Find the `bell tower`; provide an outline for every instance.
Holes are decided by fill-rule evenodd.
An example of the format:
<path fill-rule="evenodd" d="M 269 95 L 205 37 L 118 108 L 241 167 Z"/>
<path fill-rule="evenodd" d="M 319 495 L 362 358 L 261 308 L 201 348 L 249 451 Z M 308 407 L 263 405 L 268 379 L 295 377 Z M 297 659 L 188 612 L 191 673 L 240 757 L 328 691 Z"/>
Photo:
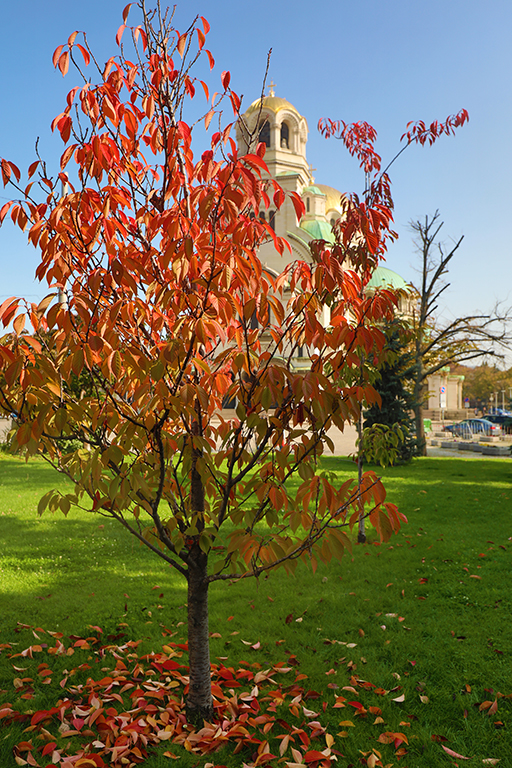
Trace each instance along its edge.
<path fill-rule="evenodd" d="M 306 158 L 306 147 L 308 131 L 307 121 L 286 98 L 275 97 L 275 85 L 270 83 L 270 95 L 252 103 L 238 121 L 236 129 L 237 143 L 242 153 L 253 152 L 260 141 L 266 144 L 265 161 L 269 169 L 270 176 L 279 180 L 283 188 L 301 193 L 304 186 L 313 182 Z"/>

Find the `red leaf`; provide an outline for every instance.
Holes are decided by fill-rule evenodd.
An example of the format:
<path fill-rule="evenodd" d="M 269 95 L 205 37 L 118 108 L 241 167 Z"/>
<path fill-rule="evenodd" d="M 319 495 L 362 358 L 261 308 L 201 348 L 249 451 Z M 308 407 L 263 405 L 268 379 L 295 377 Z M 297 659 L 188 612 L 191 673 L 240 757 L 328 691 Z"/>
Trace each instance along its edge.
<path fill-rule="evenodd" d="M 450 749 L 441 744 L 442 749 L 448 754 L 453 757 L 466 760 L 472 759 L 461 755 Z"/>
<path fill-rule="evenodd" d="M 305 213 L 305 205 L 299 195 L 295 192 L 291 192 L 290 195 L 292 203 L 294 207 L 297 218 L 299 221 Z"/>
<path fill-rule="evenodd" d="M 205 50 L 205 51 L 208 57 L 210 66 L 210 70 L 212 70 L 215 64 L 215 61 L 210 51 L 206 49 Z"/>
<path fill-rule="evenodd" d="M 84 60 L 86 66 L 88 66 L 90 62 L 90 55 L 88 51 L 80 44 L 77 44 L 77 46 L 81 52 L 83 56 Z"/>
<path fill-rule="evenodd" d="M 29 166 L 28 173 L 28 178 L 30 179 L 35 172 L 38 166 L 40 161 L 38 160 L 39 161 L 35 161 Z"/>
<path fill-rule="evenodd" d="M 9 181 L 11 174 L 11 170 L 10 165 L 8 161 L 2 158 L 1 163 L 1 167 L 2 175 L 4 186 L 6 186 Z"/>
<path fill-rule="evenodd" d="M 178 124 L 178 132 L 181 137 L 186 140 L 189 141 L 191 136 L 191 130 L 188 124 L 182 121 L 178 121 L 177 126 Z"/>
<path fill-rule="evenodd" d="M 244 160 L 251 166 L 256 166 L 260 168 L 265 171 L 268 171 L 268 167 L 262 158 L 257 154 L 249 154 L 244 156 Z"/>
<path fill-rule="evenodd" d="M 210 31 L 210 25 L 207 20 L 203 17 L 201 16 L 200 18 L 202 22 L 205 35 Z"/>
<path fill-rule="evenodd" d="M 131 6 L 134 3 L 128 3 L 130 4 L 126 5 L 124 9 L 122 14 L 123 18 L 123 21 L 126 25 L 126 23 Z"/>
<path fill-rule="evenodd" d="M 229 86 L 230 80 L 230 72 L 228 71 L 224 71 L 221 75 L 221 81 L 223 86 L 226 91 Z"/>
<path fill-rule="evenodd" d="M 50 742 L 45 745 L 45 746 L 42 751 L 42 755 L 44 756 L 50 753 L 51 752 L 56 748 L 57 744 L 56 742 Z"/>

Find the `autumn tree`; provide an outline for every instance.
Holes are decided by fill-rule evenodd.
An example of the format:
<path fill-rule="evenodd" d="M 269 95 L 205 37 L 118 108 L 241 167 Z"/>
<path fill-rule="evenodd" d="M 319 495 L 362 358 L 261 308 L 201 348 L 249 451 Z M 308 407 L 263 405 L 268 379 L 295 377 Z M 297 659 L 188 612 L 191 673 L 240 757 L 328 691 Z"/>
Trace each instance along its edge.
<path fill-rule="evenodd" d="M 505 406 L 509 407 L 510 395 L 512 388 L 512 369 L 504 370 L 495 365 L 490 366 L 486 361 L 478 366 L 457 366 L 454 370 L 455 374 L 464 374 L 463 395 L 469 399 L 470 407 L 482 410 L 488 408 L 490 403 L 497 408 L 500 403 L 505 402 Z M 499 393 L 498 403 L 494 401 L 495 393 Z"/>
<path fill-rule="evenodd" d="M 439 234 L 443 225 L 437 210 L 434 216 L 410 223 L 416 237 L 415 242 L 420 260 L 420 284 L 416 287 L 417 305 L 413 313 L 411 325 L 414 339 L 414 380 L 413 393 L 417 441 L 419 455 L 426 455 L 426 446 L 423 422 L 423 408 L 428 392 L 427 379 L 443 367 L 486 357 L 503 358 L 502 350 L 509 344 L 510 337 L 506 327 L 510 312 L 501 312 L 499 306 L 487 314 L 474 314 L 460 317 L 448 322 L 441 321 L 436 315 L 440 297 L 449 286 L 445 279 L 449 264 L 462 243 L 463 236 L 447 250 L 439 240 Z"/>
<path fill-rule="evenodd" d="M 76 505 L 113 519 L 188 582 L 189 715 L 195 719 L 213 717 L 208 644 L 208 592 L 210 585 L 259 575 L 281 566 L 292 573 L 300 559 L 312 565 L 341 556 L 350 543 L 345 531 L 364 513 L 385 540 L 404 518 L 386 499 L 381 481 L 370 472 L 337 488 L 316 463 L 329 443 L 328 429 L 358 418 L 361 402 L 370 403 L 377 397 L 360 359 L 378 360 L 386 339 L 379 326 L 394 314 L 395 296 L 384 288 L 370 297 L 361 290 L 384 251 L 392 219 L 389 197 L 377 193 L 371 206 L 351 197 L 334 247 L 316 243 L 310 262 L 285 262 L 278 277 L 266 272 L 258 256 L 259 245 L 269 237 L 282 254 L 288 247 L 256 213 L 261 205 L 281 207 L 286 195 L 266 171 L 263 143 L 241 157 L 229 132 L 240 115 L 240 99 L 230 86 L 230 73 L 222 72 L 219 91 L 211 99 L 207 84 L 194 78 L 193 66 L 200 56 L 215 64 L 205 42 L 209 27 L 200 17 L 183 33 L 173 29 L 172 13 L 150 12 L 140 3 L 141 24 L 128 27 L 128 5 L 117 37 L 120 53 L 99 67 L 84 35 L 74 34 L 54 52 L 54 64 L 65 75 L 71 61 L 80 73 L 89 66 L 95 75 L 70 91 L 65 109 L 51 124 L 65 144 L 58 173 L 51 175 L 40 157 L 29 167 L 27 186 L 14 162 L 1 160 L 4 185 L 17 189 L 16 198 L 0 209 L 0 220 L 10 216 L 41 254 L 36 277 L 49 285 L 49 295 L 37 305 L 13 297 L 0 306 L 3 326 L 13 328 L 0 340 L 0 409 L 17 415 L 12 445 L 29 456 L 39 454 L 75 484 L 72 493 L 49 492 L 41 500 L 38 512 L 61 510 L 65 515 Z M 185 116 L 197 92 L 207 97 L 203 125 L 187 123 Z M 292 362 L 300 346 L 309 350 L 311 369 L 298 374 Z M 221 408 L 224 398 L 236 399 L 236 415 L 225 419 Z M 193 131 L 206 144 L 199 157 L 192 150 Z M 330 304 L 330 325 L 325 328 L 319 320 L 324 303 Z M 292 497 L 286 481 L 298 473 L 301 483 Z M 300 198 L 292 194 L 298 218 L 303 210 Z M 231 123 L 220 110 L 232 112 Z M 70 451 L 70 440 L 82 445 Z"/>

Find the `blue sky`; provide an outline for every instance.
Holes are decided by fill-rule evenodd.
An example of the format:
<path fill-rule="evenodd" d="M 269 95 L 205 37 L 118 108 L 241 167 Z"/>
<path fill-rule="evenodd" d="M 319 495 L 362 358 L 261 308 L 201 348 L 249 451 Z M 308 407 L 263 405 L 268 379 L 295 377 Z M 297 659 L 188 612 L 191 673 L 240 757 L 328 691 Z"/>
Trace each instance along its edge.
<path fill-rule="evenodd" d="M 356 163 L 337 141 L 323 139 L 315 128 L 320 117 L 370 121 L 379 133 L 377 148 L 386 161 L 400 148 L 399 139 L 408 121 L 442 119 L 466 107 L 471 121 L 453 137 L 443 137 L 433 148 L 410 147 L 392 170 L 396 228 L 400 237 L 388 253 L 386 265 L 414 283 L 416 260 L 408 222 L 440 210 L 446 244 L 464 234 L 464 241 L 451 266 L 443 313 L 445 317 L 489 310 L 497 299 L 512 304 L 512 271 L 510 227 L 512 160 L 509 138 L 512 119 L 510 82 L 512 71 L 512 5 L 509 0 L 431 0 L 428 4 L 413 0 L 325 0 L 321 3 L 285 0 L 247 5 L 234 0 L 189 0 L 178 5 L 175 24 L 182 30 L 197 13 L 207 17 L 212 27 L 207 43 L 218 63 L 208 78 L 211 90 L 217 90 L 222 70 L 231 70 L 233 87 L 248 105 L 259 96 L 268 50 L 273 49 L 270 74 L 277 86 L 276 95 L 289 99 L 309 122 L 308 159 L 315 169 L 316 180 L 347 192 L 362 192 L 363 179 Z M 50 131 L 51 119 L 63 110 L 66 93 L 79 81 L 72 71 L 64 78 L 52 68 L 51 53 L 75 30 L 85 30 L 100 62 L 116 52 L 115 35 L 125 3 L 112 0 L 78 2 L 18 0 L 17 4 L 2 3 L 2 45 L 0 49 L 0 155 L 14 162 L 24 171 L 34 158 L 34 140 L 40 136 L 40 151 L 54 170 L 63 145 Z M 38 255 L 7 220 L 0 230 L 0 300 L 12 294 L 41 299 L 47 290 L 33 280 Z M 0 203 L 11 197 L 7 190 L 0 189 Z M 129 20 L 137 18 L 135 6 Z"/>

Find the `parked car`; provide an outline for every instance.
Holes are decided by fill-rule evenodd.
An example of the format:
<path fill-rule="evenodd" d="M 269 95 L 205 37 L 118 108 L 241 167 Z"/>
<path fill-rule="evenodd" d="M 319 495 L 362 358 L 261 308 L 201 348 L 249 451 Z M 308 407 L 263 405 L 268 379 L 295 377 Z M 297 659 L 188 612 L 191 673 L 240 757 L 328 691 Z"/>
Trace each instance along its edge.
<path fill-rule="evenodd" d="M 487 414 L 485 417 L 486 420 L 490 421 L 495 424 L 503 425 L 503 424 L 512 422 L 512 413 L 506 412 L 495 414 Z"/>
<path fill-rule="evenodd" d="M 470 437 L 475 434 L 484 434 L 488 436 L 497 436 L 501 434 L 501 428 L 499 424 L 494 423 L 488 419 L 475 418 L 473 419 L 467 419 L 458 423 L 445 426 L 444 429 L 450 432 L 455 436 L 466 437 Z"/>

